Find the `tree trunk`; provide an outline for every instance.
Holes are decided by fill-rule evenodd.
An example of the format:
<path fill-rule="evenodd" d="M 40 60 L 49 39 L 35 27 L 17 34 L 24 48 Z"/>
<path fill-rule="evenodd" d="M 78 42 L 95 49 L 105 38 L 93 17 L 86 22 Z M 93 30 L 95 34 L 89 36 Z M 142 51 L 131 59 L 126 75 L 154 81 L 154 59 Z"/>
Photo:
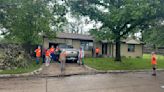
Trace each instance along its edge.
<path fill-rule="evenodd" d="M 121 55 L 120 48 L 121 46 L 120 37 L 116 37 L 116 51 L 115 55 L 116 53 L 115 61 L 120 61 L 121 63 Z"/>

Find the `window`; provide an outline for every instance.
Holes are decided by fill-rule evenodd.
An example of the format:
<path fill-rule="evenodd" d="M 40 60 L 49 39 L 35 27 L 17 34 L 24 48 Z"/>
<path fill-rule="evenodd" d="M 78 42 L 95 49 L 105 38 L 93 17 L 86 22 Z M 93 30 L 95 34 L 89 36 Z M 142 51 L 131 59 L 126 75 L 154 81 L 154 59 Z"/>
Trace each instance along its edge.
<path fill-rule="evenodd" d="M 92 50 L 93 44 L 93 42 L 83 41 L 81 41 L 80 47 L 81 47 L 85 50 Z"/>
<path fill-rule="evenodd" d="M 129 44 L 128 47 L 128 52 L 134 52 L 135 50 L 135 45 L 133 44 Z"/>

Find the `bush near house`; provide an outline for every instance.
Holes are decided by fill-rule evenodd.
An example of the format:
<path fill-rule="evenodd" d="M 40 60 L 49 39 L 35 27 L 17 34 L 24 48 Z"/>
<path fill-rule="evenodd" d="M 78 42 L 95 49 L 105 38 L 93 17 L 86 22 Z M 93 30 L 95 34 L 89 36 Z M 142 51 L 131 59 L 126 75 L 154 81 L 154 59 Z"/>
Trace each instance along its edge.
<path fill-rule="evenodd" d="M 147 69 L 151 69 L 151 55 L 147 54 L 145 54 L 144 53 L 143 58 L 122 58 L 122 61 L 124 62 L 115 62 L 113 58 L 85 58 L 85 64 L 89 66 L 90 67 L 94 68 L 98 70 L 132 70 Z M 163 69 L 164 69 L 164 56 L 160 55 L 157 56 L 158 68 Z"/>
<path fill-rule="evenodd" d="M 30 62 L 29 63 L 30 57 L 28 57 L 28 53 L 27 55 L 24 50 L 21 46 L 14 44 L 1 44 L 0 47 L 0 52 L 1 50 L 0 57 L 0 69 L 5 70 L 15 69 L 17 68 L 26 67 L 28 66 Z"/>
<path fill-rule="evenodd" d="M 0 44 L 0 70 L 1 70 L 0 74 L 14 74 L 21 73 L 30 72 L 40 67 L 40 65 L 36 65 L 35 62 L 35 60 L 31 58 L 29 54 L 27 54 L 27 53 L 21 45 L 15 44 Z"/>

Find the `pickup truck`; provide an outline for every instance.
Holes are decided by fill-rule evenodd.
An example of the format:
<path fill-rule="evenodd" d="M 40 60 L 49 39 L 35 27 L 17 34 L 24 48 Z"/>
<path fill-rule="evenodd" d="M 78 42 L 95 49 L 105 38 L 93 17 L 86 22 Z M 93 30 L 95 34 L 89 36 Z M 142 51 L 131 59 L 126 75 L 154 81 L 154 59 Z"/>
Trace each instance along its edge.
<path fill-rule="evenodd" d="M 57 46 L 59 47 L 61 51 L 64 50 L 65 50 L 67 54 L 66 59 L 68 61 L 77 62 L 78 60 L 78 54 L 79 54 L 78 50 L 73 48 L 73 46 L 64 44 L 61 44 Z"/>

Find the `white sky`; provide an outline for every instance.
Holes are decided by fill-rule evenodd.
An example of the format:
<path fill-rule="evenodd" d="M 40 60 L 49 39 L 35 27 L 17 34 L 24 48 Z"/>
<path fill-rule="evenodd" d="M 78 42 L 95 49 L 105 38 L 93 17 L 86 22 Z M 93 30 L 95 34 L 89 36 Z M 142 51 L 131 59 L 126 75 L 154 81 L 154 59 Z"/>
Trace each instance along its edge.
<path fill-rule="evenodd" d="M 80 17 L 81 25 L 83 25 L 83 31 L 88 32 L 89 30 L 94 28 L 94 26 L 95 24 L 97 28 L 101 27 L 102 25 L 100 22 L 96 24 L 95 21 L 91 21 L 89 17 Z M 67 21 L 71 23 L 72 22 L 76 23 L 78 20 L 74 17 L 70 14 L 72 13 L 67 13 L 66 15 L 66 19 L 69 20 Z M 86 20 L 88 21 L 86 25 L 85 19 Z"/>
<path fill-rule="evenodd" d="M 6 28 L 2 28 L 2 30 L 0 27 L 0 34 L 3 34 L 2 33 L 5 29 Z M 0 38 L 3 38 L 5 36 L 1 35 L 0 36 Z"/>

